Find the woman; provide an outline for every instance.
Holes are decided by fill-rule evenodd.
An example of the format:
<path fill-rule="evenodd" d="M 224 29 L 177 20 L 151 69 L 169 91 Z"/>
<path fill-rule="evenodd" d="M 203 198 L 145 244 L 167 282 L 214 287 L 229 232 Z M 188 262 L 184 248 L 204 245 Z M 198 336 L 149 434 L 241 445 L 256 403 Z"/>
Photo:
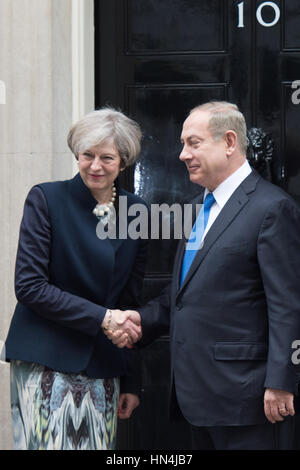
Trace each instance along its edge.
<path fill-rule="evenodd" d="M 138 385 L 136 378 L 130 371 L 134 369 L 132 351 L 122 352 L 106 338 L 103 329 L 112 327 L 117 318 L 124 322 L 125 316 L 116 309 L 136 306 L 141 289 L 146 255 L 145 241 L 128 239 L 100 239 L 97 235 L 97 224 L 107 225 L 113 215 L 118 213 L 118 197 L 127 196 L 127 204 L 143 203 L 140 198 L 119 188 L 117 180 L 120 171 L 135 162 L 140 150 L 141 131 L 138 125 L 123 114 L 111 108 L 105 108 L 88 114 L 71 128 L 68 137 L 68 144 L 78 161 L 79 173 L 71 180 L 39 184 L 31 189 L 26 200 L 21 226 L 15 273 L 15 290 L 18 301 L 6 342 L 6 359 L 11 362 L 11 401 L 15 449 L 113 449 L 115 445 L 117 416 L 127 418 L 139 403 L 137 395 Z M 137 335 L 140 331 L 131 324 L 131 335 Z"/>

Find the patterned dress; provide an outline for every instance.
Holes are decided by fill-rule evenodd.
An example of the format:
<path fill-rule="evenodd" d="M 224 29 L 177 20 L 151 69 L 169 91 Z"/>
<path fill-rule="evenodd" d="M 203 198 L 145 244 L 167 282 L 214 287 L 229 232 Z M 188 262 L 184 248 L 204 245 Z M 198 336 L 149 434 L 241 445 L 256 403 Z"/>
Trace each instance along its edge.
<path fill-rule="evenodd" d="M 11 361 L 11 400 L 14 440 L 14 446 L 16 450 L 111 450 L 115 448 L 117 421 L 117 408 L 119 396 L 119 378 L 95 379 L 79 374 L 67 374 L 56 372 L 44 366 L 20 361 Z"/>

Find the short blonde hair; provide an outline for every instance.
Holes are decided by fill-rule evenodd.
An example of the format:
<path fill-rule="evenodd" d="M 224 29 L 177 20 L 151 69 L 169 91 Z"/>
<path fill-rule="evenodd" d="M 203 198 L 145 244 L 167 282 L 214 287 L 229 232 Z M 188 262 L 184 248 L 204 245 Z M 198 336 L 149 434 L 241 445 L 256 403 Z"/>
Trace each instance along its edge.
<path fill-rule="evenodd" d="M 246 123 L 243 115 L 239 110 L 238 106 L 229 102 L 223 101 L 212 101 L 193 108 L 190 112 L 190 114 L 196 111 L 207 111 L 210 115 L 208 127 L 213 137 L 216 141 L 221 139 L 228 130 L 232 130 L 237 134 L 238 144 L 241 151 L 246 154 L 248 144 Z"/>
<path fill-rule="evenodd" d="M 141 143 L 142 133 L 140 127 L 136 122 L 128 117 L 123 113 L 111 107 L 106 107 L 92 112 L 86 115 L 72 126 L 68 134 L 67 140 L 69 147 L 74 155 L 78 159 L 79 154 L 83 153 L 95 146 L 108 141 L 112 141 L 119 153 L 124 166 L 129 166 L 135 163 L 141 150 L 140 141 Z"/>

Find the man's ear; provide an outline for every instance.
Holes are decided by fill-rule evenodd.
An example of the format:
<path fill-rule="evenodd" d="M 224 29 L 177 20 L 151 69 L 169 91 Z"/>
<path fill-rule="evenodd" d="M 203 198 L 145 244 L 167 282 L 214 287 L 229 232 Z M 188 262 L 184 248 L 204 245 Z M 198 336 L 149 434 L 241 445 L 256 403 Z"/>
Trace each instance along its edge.
<path fill-rule="evenodd" d="M 233 152 L 234 152 L 237 147 L 238 144 L 237 135 L 233 130 L 229 130 L 225 133 L 224 140 L 225 138 L 226 148 L 226 152 L 229 157 Z"/>

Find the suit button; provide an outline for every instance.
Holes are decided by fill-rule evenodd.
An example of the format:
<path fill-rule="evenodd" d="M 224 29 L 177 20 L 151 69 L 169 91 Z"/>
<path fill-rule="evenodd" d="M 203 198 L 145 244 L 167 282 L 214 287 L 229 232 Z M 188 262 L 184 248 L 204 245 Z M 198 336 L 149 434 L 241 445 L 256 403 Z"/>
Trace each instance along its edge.
<path fill-rule="evenodd" d="M 181 301 L 179 301 L 176 305 L 176 310 L 181 310 L 183 307 L 183 305 Z"/>

